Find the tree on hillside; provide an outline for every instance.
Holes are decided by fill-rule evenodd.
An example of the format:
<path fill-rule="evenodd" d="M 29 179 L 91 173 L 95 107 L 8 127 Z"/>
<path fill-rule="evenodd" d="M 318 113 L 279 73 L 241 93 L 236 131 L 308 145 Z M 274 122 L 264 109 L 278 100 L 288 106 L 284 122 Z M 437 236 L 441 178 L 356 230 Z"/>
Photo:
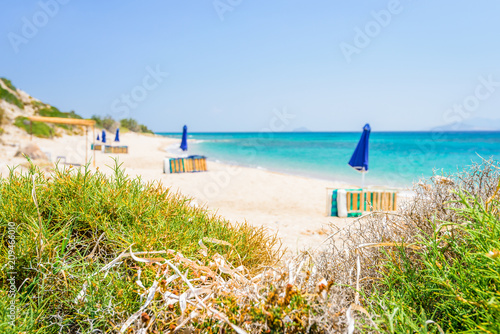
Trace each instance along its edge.
<path fill-rule="evenodd" d="M 96 127 L 103 128 L 109 131 L 115 131 L 117 127 L 121 127 L 123 129 L 127 129 L 130 131 L 140 133 L 155 133 L 143 124 L 139 124 L 135 119 L 130 118 L 122 119 L 118 122 L 116 121 L 109 115 L 103 118 L 97 115 L 94 115 L 90 118 L 96 121 Z"/>

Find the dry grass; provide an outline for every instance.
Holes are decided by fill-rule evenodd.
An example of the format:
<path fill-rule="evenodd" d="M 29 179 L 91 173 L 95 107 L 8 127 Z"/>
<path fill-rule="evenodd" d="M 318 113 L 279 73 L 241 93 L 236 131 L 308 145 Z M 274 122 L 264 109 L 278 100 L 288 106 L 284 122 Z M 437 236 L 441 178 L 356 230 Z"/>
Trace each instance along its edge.
<path fill-rule="evenodd" d="M 379 307 L 380 301 L 373 295 L 393 289 L 406 290 L 405 284 L 411 285 L 421 279 L 419 272 L 427 266 L 423 258 L 434 251 L 442 253 L 451 263 L 456 256 L 451 248 L 447 249 L 452 242 L 449 236 L 454 236 L 453 242 L 459 242 L 463 236 L 453 232 L 472 222 L 464 221 L 463 210 L 474 203 L 485 203 L 492 199 L 499 182 L 500 171 L 497 164 L 492 161 L 486 161 L 482 164 L 476 164 L 459 174 L 445 177 L 435 176 L 426 182 L 422 181 L 414 185 L 415 197 L 402 205 L 397 213 L 374 213 L 363 216 L 343 230 L 334 232 L 327 250 L 314 257 L 318 277 L 324 277 L 327 281 L 334 282 L 329 294 L 328 303 L 323 304 L 325 319 L 362 305 L 366 308 L 380 313 L 385 312 Z M 431 310 L 423 319 L 417 319 L 421 310 L 416 310 L 413 319 L 404 318 L 408 322 L 420 322 L 416 327 L 423 325 L 432 327 L 431 323 L 425 324 L 433 315 Z M 372 320 L 363 312 L 357 312 L 361 323 L 370 324 Z M 381 326 L 376 330 L 389 331 L 386 319 L 381 315 Z M 415 275 L 406 281 L 398 281 L 397 275 Z M 432 245 L 438 245 L 440 250 L 428 248 Z M 414 296 L 416 300 L 424 295 L 421 290 L 421 296 Z M 434 326 L 434 330 L 439 330 L 439 326 Z M 498 206 L 498 200 L 494 205 Z M 348 319 L 343 320 L 348 323 Z"/>
<path fill-rule="evenodd" d="M 498 300 L 494 299 L 500 285 L 500 227 L 498 214 L 499 168 L 492 161 L 477 165 L 457 176 L 431 178 L 430 182 L 415 184 L 416 197 L 400 207 L 397 213 L 372 213 L 361 217 L 345 228 L 334 232 L 326 240 L 328 247 L 317 253 L 304 252 L 295 258 L 280 264 L 272 264 L 277 257 L 258 247 L 263 231 L 254 232 L 247 226 L 240 227 L 247 238 L 243 241 L 225 234 L 208 233 L 204 236 L 194 233 L 183 243 L 173 241 L 163 248 L 161 243 L 149 241 L 153 234 L 138 238 L 139 233 L 144 234 L 144 224 L 128 230 L 133 234 L 123 243 L 111 234 L 91 233 L 86 247 L 72 239 L 62 247 L 71 253 L 80 248 L 81 257 L 50 257 L 51 262 L 38 261 L 38 265 L 59 268 L 54 276 L 39 268 L 38 272 L 48 276 L 50 284 L 65 292 L 69 301 L 60 308 L 43 314 L 45 327 L 35 327 L 40 333 L 67 332 L 92 332 L 98 329 L 123 333 L 287 333 L 420 332 L 495 331 L 495 317 L 500 316 Z M 172 198 L 168 202 L 176 208 L 179 217 L 205 217 L 203 212 L 182 205 L 182 199 Z M 118 191 L 123 188 L 123 177 L 118 173 L 112 186 Z M 136 190 L 139 194 L 159 192 L 158 188 L 148 187 Z M 58 181 L 63 189 L 72 176 L 62 174 Z M 33 225 L 38 225 L 35 210 L 26 213 Z M 81 261 L 88 258 L 91 264 L 83 270 Z M 116 212 L 117 208 L 105 206 L 105 212 Z M 45 251 L 35 257 L 43 257 L 50 249 L 43 245 Z M 271 245 L 276 239 L 266 239 Z M 119 198 L 125 203 L 132 199 Z"/>

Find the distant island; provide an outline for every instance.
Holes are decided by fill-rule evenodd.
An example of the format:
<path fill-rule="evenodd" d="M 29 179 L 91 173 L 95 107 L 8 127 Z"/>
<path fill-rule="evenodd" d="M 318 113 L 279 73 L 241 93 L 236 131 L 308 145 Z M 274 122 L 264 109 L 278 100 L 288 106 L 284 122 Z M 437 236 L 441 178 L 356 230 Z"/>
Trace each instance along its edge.
<path fill-rule="evenodd" d="M 432 128 L 430 131 L 500 131 L 500 119 L 493 119 L 481 118 L 477 117 L 475 118 L 466 119 L 461 122 L 457 122 L 444 125 Z"/>
<path fill-rule="evenodd" d="M 294 129 L 293 128 L 293 132 L 310 132 L 312 131 L 305 127 L 299 127 Z"/>

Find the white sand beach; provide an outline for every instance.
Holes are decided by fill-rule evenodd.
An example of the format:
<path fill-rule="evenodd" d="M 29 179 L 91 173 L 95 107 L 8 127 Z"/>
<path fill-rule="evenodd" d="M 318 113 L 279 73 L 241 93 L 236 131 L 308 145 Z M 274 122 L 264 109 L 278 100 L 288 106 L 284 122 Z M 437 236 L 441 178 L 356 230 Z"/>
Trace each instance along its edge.
<path fill-rule="evenodd" d="M 168 146 L 178 144 L 179 140 L 158 136 L 137 134 L 129 132 L 121 135 L 120 145 L 128 145 L 129 154 L 107 154 L 96 151 L 96 167 L 106 173 L 112 173 L 110 168 L 114 163 L 113 158 L 118 159 L 131 177 L 139 176 L 145 181 L 160 181 L 172 190 L 193 199 L 192 204 L 202 206 L 234 223 L 245 221 L 256 226 L 264 226 L 272 233 L 277 233 L 289 251 L 293 253 L 308 248 L 317 248 L 331 231 L 331 226 L 341 227 L 351 219 L 328 217 L 326 213 L 326 188 L 348 187 L 344 184 L 250 168 L 217 163 L 209 160 L 207 164 L 208 172 L 173 174 L 163 174 L 163 160 L 173 156 L 165 151 Z M 55 161 L 58 156 L 65 157 L 67 163 L 84 164 L 86 141 L 84 136 L 64 136 L 53 139 L 42 139 L 33 137 L 32 142 L 36 144 Z M 24 131 L 12 129 L 11 133 L 3 136 L 4 144 L 0 146 L 0 171 L 4 177 L 8 172 L 8 166 L 27 163 L 23 157 L 14 157 L 19 146 L 25 145 L 30 142 L 30 138 Z M 92 157 L 93 152 L 88 150 L 88 160 Z M 92 137 L 89 133 L 89 145 Z"/>

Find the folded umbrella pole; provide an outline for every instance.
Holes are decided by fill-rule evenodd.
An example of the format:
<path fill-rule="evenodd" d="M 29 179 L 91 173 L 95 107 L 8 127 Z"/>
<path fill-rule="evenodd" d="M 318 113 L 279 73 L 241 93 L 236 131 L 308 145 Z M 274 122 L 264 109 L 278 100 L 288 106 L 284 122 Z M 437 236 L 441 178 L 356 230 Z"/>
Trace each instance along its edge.
<path fill-rule="evenodd" d="M 356 170 L 362 173 L 362 188 L 364 188 L 364 180 L 365 174 L 368 170 L 369 164 L 369 139 L 371 128 L 369 124 L 366 124 L 363 129 L 363 132 L 354 152 L 348 164 Z"/>
<path fill-rule="evenodd" d="M 188 148 L 187 143 L 187 127 L 188 126 L 184 125 L 183 130 L 182 139 L 180 147 L 183 151 L 187 151 Z"/>

